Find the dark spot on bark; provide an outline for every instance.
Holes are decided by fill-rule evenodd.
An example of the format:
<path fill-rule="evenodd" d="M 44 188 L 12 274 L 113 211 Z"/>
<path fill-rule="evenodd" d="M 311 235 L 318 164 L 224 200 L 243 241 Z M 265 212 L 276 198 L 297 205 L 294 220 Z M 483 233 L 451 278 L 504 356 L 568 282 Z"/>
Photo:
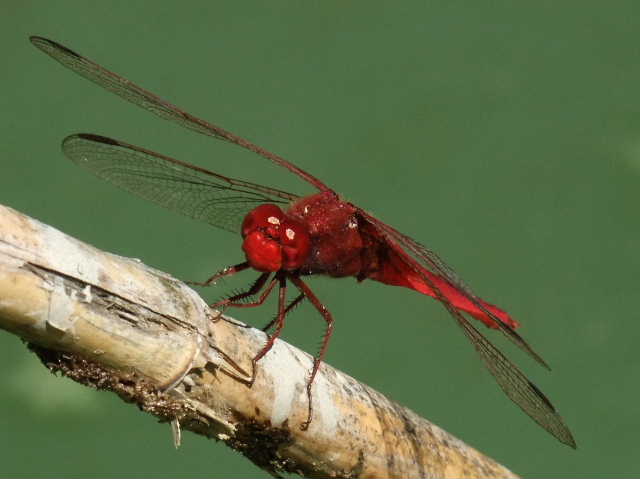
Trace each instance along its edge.
<path fill-rule="evenodd" d="M 293 465 L 288 459 L 283 459 L 279 453 L 280 448 L 288 447 L 292 442 L 292 440 L 289 430 L 285 428 L 276 428 L 267 423 L 260 423 L 252 420 L 246 421 L 240 421 L 235 436 L 229 440 L 229 444 L 251 460 L 254 463 L 276 477 L 282 477 L 279 473 L 288 472 L 296 472 Z"/>

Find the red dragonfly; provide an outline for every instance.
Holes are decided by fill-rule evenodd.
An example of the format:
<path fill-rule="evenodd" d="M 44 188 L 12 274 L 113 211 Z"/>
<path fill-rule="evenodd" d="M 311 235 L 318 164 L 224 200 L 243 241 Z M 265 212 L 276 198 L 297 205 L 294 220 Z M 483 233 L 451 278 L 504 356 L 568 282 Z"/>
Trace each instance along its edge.
<path fill-rule="evenodd" d="M 546 368 L 551 369 L 514 329 L 520 325 L 504 311 L 482 300 L 434 252 L 344 199 L 321 181 L 288 161 L 234 134 L 194 116 L 58 43 L 34 35 L 30 40 L 38 48 L 66 67 L 122 98 L 163 118 L 200 133 L 241 146 L 295 174 L 316 191 L 303 197 L 274 188 L 232 178 L 120 141 L 93 134 L 74 134 L 63 141 L 62 150 L 71 160 L 121 188 L 175 211 L 234 233 L 241 233 L 246 261 L 221 271 L 199 285 L 210 285 L 220 278 L 251 268 L 260 273 L 258 279 L 245 291 L 213 304 L 217 308 L 259 306 L 278 285 L 278 315 L 265 329 L 275 328 L 262 349 L 253 359 L 252 385 L 256 375 L 256 364 L 270 349 L 283 328 L 286 315 L 301 301 L 308 300 L 326 321 L 326 332 L 307 383 L 308 418 L 300 427 L 307 430 L 312 418 L 312 384 L 325 355 L 333 327 L 333 317 L 302 278 L 313 275 L 324 275 L 335 278 L 355 277 L 359 282 L 368 279 L 391 285 L 409 288 L 434 298 L 442 303 L 470 341 L 505 394 L 536 422 L 560 441 L 574 448 L 576 444 L 570 431 L 547 397 L 464 316 L 475 318 L 490 328 L 497 329 Z M 290 281 L 300 293 L 287 305 L 286 292 Z"/>

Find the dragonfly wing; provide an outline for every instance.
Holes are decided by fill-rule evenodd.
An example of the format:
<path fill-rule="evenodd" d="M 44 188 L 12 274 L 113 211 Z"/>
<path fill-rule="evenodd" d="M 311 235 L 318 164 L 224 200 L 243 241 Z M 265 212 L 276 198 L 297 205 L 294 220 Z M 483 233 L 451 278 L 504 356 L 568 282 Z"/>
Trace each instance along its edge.
<path fill-rule="evenodd" d="M 402 257 L 407 258 L 407 265 L 415 271 L 436 293 L 438 298 L 443 304 L 471 342 L 486 366 L 506 395 L 537 423 L 560 441 L 574 448 L 576 444 L 569 429 L 546 396 L 509 360 L 453 306 L 424 272 L 423 268 L 444 278 L 462 292 L 497 323 L 509 338 L 544 365 L 547 365 L 513 329 L 503 323 L 482 305 L 477 297 L 450 267 L 432 251 L 365 212 L 359 212 L 374 226 L 387 241 L 389 246 Z"/>
<path fill-rule="evenodd" d="M 236 135 L 222 128 L 196 117 L 130 81 L 114 73 L 89 59 L 58 43 L 42 37 L 33 36 L 29 39 L 39 49 L 69 69 L 126 100 L 160 117 L 202 134 L 232 143 L 247 149 L 289 170 L 322 192 L 330 189 L 318 179 L 279 156 L 264 149 L 243 138 Z"/>
<path fill-rule="evenodd" d="M 484 363 L 506 395 L 537 423 L 560 441 L 575 449 L 576 443 L 569 429 L 548 398 L 522 373 L 518 367 L 509 360 L 457 310 L 450 305 L 445 303 L 448 310 L 456 320 L 467 337 L 472 343 L 482 359 Z"/>
<path fill-rule="evenodd" d="M 63 152 L 74 162 L 98 176 L 134 194 L 172 210 L 232 232 L 239 233 L 242 221 L 247 213 L 261 203 L 276 203 L 287 204 L 299 197 L 293 194 L 241 180 L 230 178 L 130 144 L 109 138 L 91 134 L 78 134 L 67 137 L 63 142 Z"/>

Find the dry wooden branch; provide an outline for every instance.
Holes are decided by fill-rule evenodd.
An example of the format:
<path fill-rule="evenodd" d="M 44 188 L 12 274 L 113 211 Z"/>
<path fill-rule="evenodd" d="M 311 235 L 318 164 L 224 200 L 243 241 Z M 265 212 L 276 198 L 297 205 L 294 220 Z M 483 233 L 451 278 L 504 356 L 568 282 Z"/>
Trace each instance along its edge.
<path fill-rule="evenodd" d="M 263 332 L 222 321 L 212 322 L 206 304 L 193 290 L 167 274 L 152 269 L 137 261 L 100 251 L 9 208 L 0 205 L 0 327 L 27 340 L 48 366 L 79 382 L 112 391 L 146 411 L 172 423 L 177 438 L 180 427 L 223 441 L 272 474 L 287 471 L 310 477 L 516 477 L 510 471 L 409 410 L 389 400 L 381 394 L 325 364 L 314 384 L 314 419 L 306 433 L 298 427 L 306 419 L 307 407 L 304 385 L 312 363 L 309 355 L 280 340 L 260 363 L 256 382 L 250 390 L 237 378 L 250 369 L 250 359 L 266 341 Z"/>

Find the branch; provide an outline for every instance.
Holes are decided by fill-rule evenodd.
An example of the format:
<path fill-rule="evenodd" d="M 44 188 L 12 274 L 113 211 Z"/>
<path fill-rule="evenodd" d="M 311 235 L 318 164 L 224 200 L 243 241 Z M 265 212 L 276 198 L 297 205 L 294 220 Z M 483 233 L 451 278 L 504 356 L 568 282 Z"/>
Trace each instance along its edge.
<path fill-rule="evenodd" d="M 251 367 L 251 359 L 265 343 L 265 333 L 224 321 L 212 322 L 205 302 L 181 281 L 134 260 L 101 251 L 0 204 L 0 327 L 25 339 L 50 369 L 59 371 L 80 383 L 112 391 L 143 410 L 171 423 L 178 444 L 180 427 L 224 442 L 270 473 L 294 472 L 307 477 L 514 477 L 513 473 L 431 423 L 324 363 L 314 383 L 314 418 L 307 432 L 299 430 L 307 414 L 305 383 L 312 365 L 311 356 L 280 340 L 260 363 L 255 384 L 250 389 L 240 380 Z"/>

